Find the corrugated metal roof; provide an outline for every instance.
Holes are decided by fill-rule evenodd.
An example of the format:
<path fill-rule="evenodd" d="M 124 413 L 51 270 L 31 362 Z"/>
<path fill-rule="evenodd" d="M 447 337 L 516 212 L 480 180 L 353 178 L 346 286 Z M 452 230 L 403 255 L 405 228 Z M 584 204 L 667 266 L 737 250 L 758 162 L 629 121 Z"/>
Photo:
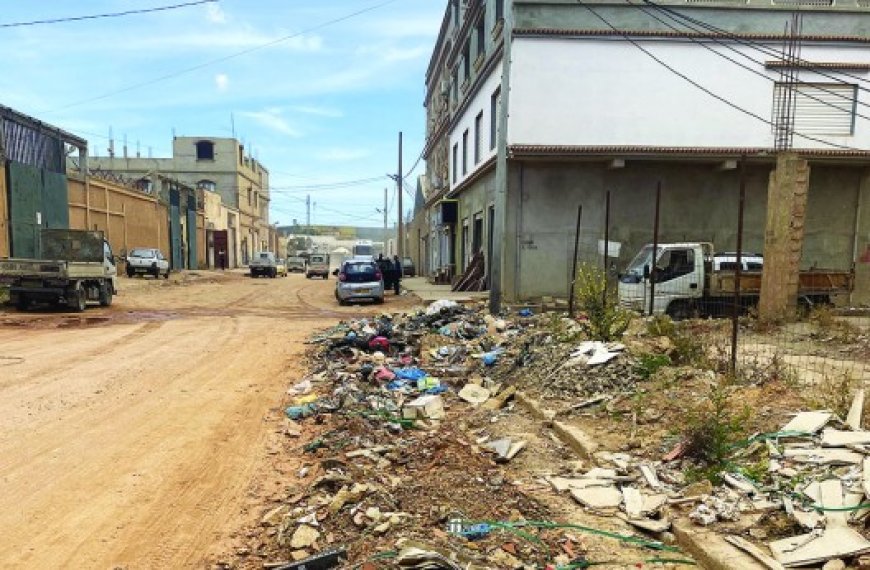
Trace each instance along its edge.
<path fill-rule="evenodd" d="M 632 155 L 669 155 L 702 156 L 706 157 L 717 156 L 733 158 L 743 156 L 753 157 L 764 156 L 774 156 L 777 152 L 774 148 L 756 147 L 672 147 L 650 146 L 582 146 L 560 145 L 510 145 L 509 152 L 512 156 L 523 155 L 539 156 L 552 155 L 560 156 L 605 155 L 617 156 Z M 797 148 L 792 151 L 800 155 L 816 157 L 849 158 L 855 157 L 862 158 L 870 157 L 870 150 L 818 149 L 803 149 Z"/>

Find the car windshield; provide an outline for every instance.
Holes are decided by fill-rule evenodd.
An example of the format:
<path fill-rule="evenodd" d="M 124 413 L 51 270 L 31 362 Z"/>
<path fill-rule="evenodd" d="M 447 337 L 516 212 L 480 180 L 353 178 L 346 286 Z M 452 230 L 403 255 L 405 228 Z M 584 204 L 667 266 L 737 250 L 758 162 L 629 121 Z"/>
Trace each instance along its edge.
<path fill-rule="evenodd" d="M 649 266 L 652 270 L 652 245 L 645 245 L 629 265 L 626 271 L 627 274 L 639 277 L 643 277 L 644 266 Z M 657 249 L 660 255 L 662 251 L 661 247 Z"/>
<path fill-rule="evenodd" d="M 311 256 L 310 258 L 310 262 L 313 263 L 321 263 L 325 262 L 325 257 L 321 256 Z"/>
<path fill-rule="evenodd" d="M 351 264 L 346 264 L 345 267 L 344 273 L 350 276 L 370 276 L 374 279 L 377 270 L 374 264 L 368 263 L 355 263 Z"/>
<path fill-rule="evenodd" d="M 154 257 L 153 250 L 149 249 L 133 249 L 130 254 L 131 257 L 140 258 L 147 258 Z"/>

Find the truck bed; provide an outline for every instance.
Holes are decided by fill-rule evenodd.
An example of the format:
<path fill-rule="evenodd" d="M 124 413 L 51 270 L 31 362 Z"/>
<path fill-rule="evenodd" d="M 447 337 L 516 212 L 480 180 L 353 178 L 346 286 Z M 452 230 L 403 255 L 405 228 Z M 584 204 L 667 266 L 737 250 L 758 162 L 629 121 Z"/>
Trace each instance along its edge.
<path fill-rule="evenodd" d="M 60 278 L 65 279 L 98 278 L 105 277 L 105 271 L 102 263 L 96 262 L 75 262 L 51 260 L 23 259 L 0 259 L 0 280 L 9 280 L 19 278 L 44 279 Z"/>
<path fill-rule="evenodd" d="M 854 274 L 848 271 L 822 270 L 800 271 L 799 278 L 799 295 L 832 295 L 851 292 L 853 286 Z M 714 297 L 733 296 L 736 288 L 736 271 L 717 271 L 709 274 L 709 296 Z M 742 296 L 756 296 L 760 295 L 762 279 L 762 271 L 741 272 L 740 285 L 740 292 Z"/>

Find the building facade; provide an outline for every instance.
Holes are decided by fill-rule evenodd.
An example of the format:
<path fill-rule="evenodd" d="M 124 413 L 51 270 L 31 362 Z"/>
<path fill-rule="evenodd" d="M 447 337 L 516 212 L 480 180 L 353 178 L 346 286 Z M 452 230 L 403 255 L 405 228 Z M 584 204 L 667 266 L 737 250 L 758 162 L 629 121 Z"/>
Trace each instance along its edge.
<path fill-rule="evenodd" d="M 460 275 L 475 252 L 483 252 L 492 289 L 509 301 L 568 295 L 578 213 L 581 206 L 579 261 L 602 264 L 606 195 L 610 194 L 608 264 L 620 270 L 644 243 L 652 242 L 656 189 L 661 186 L 660 241 L 712 241 L 720 251 L 736 248 L 738 165 L 744 160 L 747 198 L 743 248 L 760 252 L 764 244 L 768 181 L 779 150 L 788 146 L 809 162 L 811 172 L 802 265 L 839 269 L 856 268 L 856 301 L 870 301 L 870 244 L 870 8 L 864 0 L 834 1 L 822 0 L 720 0 L 632 4 L 607 0 L 584 2 L 556 0 L 450 0 L 426 77 L 427 143 L 424 152 L 428 167 L 410 237 L 417 264 L 431 275 Z M 795 34 L 783 31 L 800 9 Z"/>
<path fill-rule="evenodd" d="M 199 137 L 174 137 L 173 142 L 173 157 L 151 158 L 120 156 L 90 157 L 91 169 L 115 173 L 150 184 L 160 176 L 174 179 L 182 184 L 206 192 L 202 200 L 209 205 L 207 212 L 215 218 L 206 217 L 206 225 L 209 232 L 206 255 L 210 267 L 220 266 L 219 253 L 225 250 L 227 267 L 246 265 L 255 251 L 274 250 L 277 246 L 277 233 L 269 222 L 270 185 L 268 169 L 246 152 L 244 146 L 235 138 Z M 214 207 L 218 196 L 222 206 Z"/>

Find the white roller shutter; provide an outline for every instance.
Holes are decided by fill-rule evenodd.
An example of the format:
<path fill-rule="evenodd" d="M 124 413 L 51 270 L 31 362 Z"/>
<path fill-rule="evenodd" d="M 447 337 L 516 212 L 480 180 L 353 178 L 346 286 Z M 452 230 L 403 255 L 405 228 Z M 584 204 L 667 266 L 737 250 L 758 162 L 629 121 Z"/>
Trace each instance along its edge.
<path fill-rule="evenodd" d="M 800 83 L 795 86 L 794 98 L 794 131 L 800 133 L 847 136 L 853 134 L 857 90 L 855 85 L 836 83 L 825 84 L 817 83 Z M 785 84 L 776 84 L 775 117 L 780 105 L 785 103 L 784 98 L 787 92 Z"/>

